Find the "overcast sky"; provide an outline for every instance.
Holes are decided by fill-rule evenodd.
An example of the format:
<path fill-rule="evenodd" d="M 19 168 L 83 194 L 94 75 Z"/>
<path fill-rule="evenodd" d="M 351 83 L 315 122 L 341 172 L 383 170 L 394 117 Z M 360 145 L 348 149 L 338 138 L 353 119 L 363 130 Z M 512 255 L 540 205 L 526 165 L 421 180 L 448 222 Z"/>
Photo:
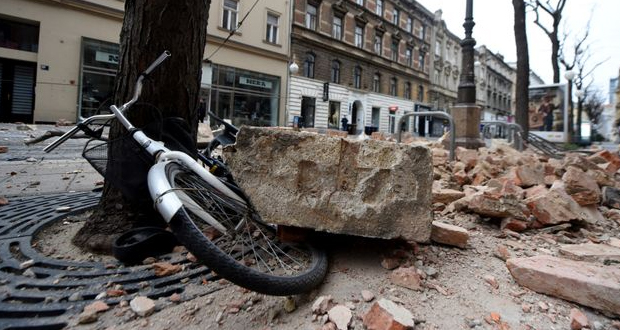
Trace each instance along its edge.
<path fill-rule="evenodd" d="M 592 75 L 596 87 L 602 90 L 607 99 L 609 87 L 609 78 L 618 77 L 620 66 L 620 0 L 567 0 L 560 30 L 567 29 L 570 33 L 567 41 L 572 43 L 576 36 L 584 31 L 589 17 L 592 15 L 590 34 L 588 38 L 592 55 L 590 61 L 592 65 L 608 58 Z M 485 44 L 490 51 L 502 53 L 506 62 L 516 62 L 516 51 L 513 28 L 514 20 L 514 14 L 511 0 L 473 0 L 475 26 L 473 30 L 473 36 L 477 42 L 477 46 Z M 534 15 L 529 13 L 527 26 L 530 67 L 547 83 L 552 83 L 553 73 L 551 66 L 551 45 L 549 39 L 539 27 L 533 23 Z M 417 0 L 433 13 L 440 8 L 443 12 L 443 17 L 450 31 L 461 38 L 465 37 L 462 25 L 464 21 L 466 0 Z M 551 0 L 552 5 L 558 0 Z M 562 71 L 561 79 L 565 81 Z"/>

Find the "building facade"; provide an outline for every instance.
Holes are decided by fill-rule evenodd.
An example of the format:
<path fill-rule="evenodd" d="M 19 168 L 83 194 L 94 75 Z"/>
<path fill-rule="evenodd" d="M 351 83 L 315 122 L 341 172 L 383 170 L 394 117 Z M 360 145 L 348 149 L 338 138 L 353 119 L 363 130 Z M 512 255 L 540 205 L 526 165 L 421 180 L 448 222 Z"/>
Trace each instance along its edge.
<path fill-rule="evenodd" d="M 445 22 L 442 18 L 442 10 L 437 10 L 434 14 L 434 26 L 431 43 L 432 52 L 431 57 L 432 68 L 430 71 L 430 85 L 429 102 L 432 106 L 433 110 L 447 111 L 457 103 L 457 95 L 462 63 L 462 55 L 460 43 L 461 39 L 448 30 Z M 434 136 L 443 134 L 444 121 L 442 119 L 432 118 L 428 120 L 430 128 L 430 134 Z"/>
<path fill-rule="evenodd" d="M 289 1 L 262 1 L 257 3 L 237 0 L 213 0 L 210 6 L 207 42 L 203 75 L 203 97 L 208 104 L 211 111 L 237 125 L 271 126 L 284 125 L 286 121 L 286 96 L 287 91 L 290 41 L 291 6 Z"/>
<path fill-rule="evenodd" d="M 59 119 L 74 121 L 80 116 L 92 114 L 108 100 L 112 94 L 112 86 L 118 63 L 118 40 L 122 22 L 124 2 L 116 0 L 61 1 L 1 0 L 0 5 L 0 74 L 2 81 L 0 88 L 0 122 L 54 122 Z"/>
<path fill-rule="evenodd" d="M 482 121 L 501 121 L 508 122 L 512 120 L 513 112 L 513 87 L 516 76 L 516 70 L 506 63 L 502 55 L 490 51 L 484 45 L 476 48 L 477 55 L 476 68 L 476 75 L 478 79 L 477 90 L 477 98 L 481 101 L 479 104 L 482 108 Z"/>
<path fill-rule="evenodd" d="M 104 109 L 109 105 L 118 65 L 119 39 L 124 10 L 124 0 L 1 0 L 0 5 L 0 75 L 2 79 L 0 86 L 0 121 L 54 122 L 60 119 L 75 121 Z M 260 2 L 257 6 L 236 0 L 212 0 L 210 9 L 203 79 L 203 98 L 210 109 L 236 124 L 277 125 L 285 122 L 285 98 L 288 81 L 287 69 L 289 61 L 290 3 L 285 1 Z"/>
<path fill-rule="evenodd" d="M 359 133 L 366 127 L 386 132 L 396 133 L 396 123 L 403 114 L 412 112 L 420 105 L 427 105 L 430 82 L 430 46 L 433 23 L 432 15 L 412 1 L 372 0 L 322 0 L 294 0 L 291 41 L 292 59 L 299 68 L 298 72 L 292 74 L 288 104 L 289 110 L 288 123 L 298 119 L 304 127 L 342 129 L 342 118 L 346 117 L 352 133 Z M 414 121 L 410 118 L 401 129 L 414 130 Z"/>

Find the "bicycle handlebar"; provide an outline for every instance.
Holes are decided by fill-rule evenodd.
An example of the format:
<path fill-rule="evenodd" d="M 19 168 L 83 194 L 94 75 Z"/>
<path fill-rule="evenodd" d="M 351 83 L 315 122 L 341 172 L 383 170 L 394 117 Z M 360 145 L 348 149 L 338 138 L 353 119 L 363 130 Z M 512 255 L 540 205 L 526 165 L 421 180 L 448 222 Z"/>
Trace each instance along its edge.
<path fill-rule="evenodd" d="M 85 119 L 79 124 L 88 124 L 96 120 L 105 119 L 110 119 L 117 117 L 124 126 L 129 129 L 134 126 L 122 115 L 123 111 L 127 109 L 138 100 L 142 90 L 142 80 L 146 77 L 158 66 L 169 57 L 172 55 L 168 50 L 165 50 L 155 61 L 151 63 L 147 69 L 142 73 L 141 73 L 136 82 L 134 94 L 131 100 L 124 104 L 118 109 L 114 104 L 110 108 L 113 114 L 106 115 L 96 115 Z M 77 125 L 64 134 L 59 138 L 44 148 L 43 151 L 47 153 L 53 150 L 77 133 L 81 128 Z"/>

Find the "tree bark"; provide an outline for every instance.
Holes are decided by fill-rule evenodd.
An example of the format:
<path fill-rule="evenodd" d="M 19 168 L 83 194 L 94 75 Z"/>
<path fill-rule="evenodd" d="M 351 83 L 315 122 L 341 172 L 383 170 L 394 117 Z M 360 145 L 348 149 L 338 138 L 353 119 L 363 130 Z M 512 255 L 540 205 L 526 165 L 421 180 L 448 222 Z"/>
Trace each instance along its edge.
<path fill-rule="evenodd" d="M 202 62 L 206 40 L 206 33 L 210 0 L 127 0 L 125 4 L 125 13 L 120 38 L 120 48 L 119 71 L 116 78 L 114 90 L 114 101 L 117 106 L 128 101 L 134 93 L 134 85 L 140 73 L 165 50 L 169 50 L 172 56 L 155 70 L 144 83 L 141 99 L 125 114 L 136 127 L 143 127 L 155 120 L 170 117 L 181 117 L 189 124 L 194 150 L 198 122 L 197 118 Z M 145 224 L 162 226 L 165 224 L 154 210 L 147 191 L 142 191 L 136 196 L 123 195 L 119 189 L 113 185 L 109 175 L 107 175 L 100 203 L 91 216 L 73 239 L 74 244 L 94 252 L 110 252 L 113 239 L 128 229 Z M 114 178 L 118 178 L 122 181 L 130 179 L 135 175 L 135 161 L 139 161 L 137 155 L 127 151 L 128 143 L 134 142 L 122 138 L 128 132 L 115 120 L 110 130 L 110 146 L 108 152 L 107 174 L 114 173 Z"/>
<path fill-rule="evenodd" d="M 517 69 L 516 92 L 515 99 L 516 105 L 515 115 L 516 123 L 520 125 L 524 131 L 524 139 L 529 133 L 529 71 L 530 73 L 529 63 L 528 44 L 526 30 L 526 5 L 524 0 L 512 0 L 514 11 L 514 26 L 515 40 L 517 52 Z"/>

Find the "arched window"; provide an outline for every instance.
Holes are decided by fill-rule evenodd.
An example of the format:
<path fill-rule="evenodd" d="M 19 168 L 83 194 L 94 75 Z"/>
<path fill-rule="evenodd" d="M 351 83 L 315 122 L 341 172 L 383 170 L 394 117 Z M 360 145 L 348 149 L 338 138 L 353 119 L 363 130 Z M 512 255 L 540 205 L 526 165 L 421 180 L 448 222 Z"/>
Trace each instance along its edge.
<path fill-rule="evenodd" d="M 381 76 L 379 73 L 375 73 L 373 77 L 373 91 L 377 93 L 380 93 L 381 91 Z"/>
<path fill-rule="evenodd" d="M 354 69 L 353 80 L 354 88 L 361 89 L 362 85 L 362 69 L 360 66 L 356 66 Z"/>
<path fill-rule="evenodd" d="M 333 60 L 332 62 L 331 73 L 331 82 L 334 83 L 340 83 L 340 65 L 341 67 L 340 61 L 336 60 Z"/>
<path fill-rule="evenodd" d="M 304 63 L 304 76 L 308 77 L 309 78 L 314 78 L 315 58 L 316 57 L 312 52 L 311 54 L 310 52 L 306 54 L 306 57 Z"/>
<path fill-rule="evenodd" d="M 390 81 L 390 95 L 395 96 L 397 96 L 397 78 L 393 77 Z"/>
<path fill-rule="evenodd" d="M 411 99 L 412 94 L 411 93 L 411 83 L 409 82 L 405 82 L 404 87 L 404 98 L 407 99 Z"/>

